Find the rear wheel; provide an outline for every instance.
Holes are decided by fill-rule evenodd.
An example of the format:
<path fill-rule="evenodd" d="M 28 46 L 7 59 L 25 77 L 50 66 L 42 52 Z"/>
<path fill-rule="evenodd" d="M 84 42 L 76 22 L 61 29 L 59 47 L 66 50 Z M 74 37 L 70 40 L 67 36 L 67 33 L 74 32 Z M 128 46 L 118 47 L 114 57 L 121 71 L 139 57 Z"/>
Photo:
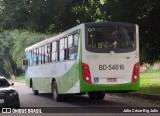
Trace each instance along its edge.
<path fill-rule="evenodd" d="M 33 87 L 33 83 L 31 79 L 30 81 L 30 88 L 32 88 L 32 91 L 34 95 L 38 95 L 39 93 L 39 91 L 34 89 Z"/>
<path fill-rule="evenodd" d="M 88 94 L 90 99 L 99 100 L 103 100 L 105 96 L 105 92 L 89 92 Z"/>
<path fill-rule="evenodd" d="M 59 101 L 61 100 L 61 96 L 62 95 L 58 94 L 58 90 L 56 81 L 55 80 L 52 84 L 52 88 L 53 100 L 58 102 Z"/>
<path fill-rule="evenodd" d="M 39 93 L 39 91 L 38 90 L 34 90 L 32 87 L 32 90 L 34 95 L 38 95 Z"/>

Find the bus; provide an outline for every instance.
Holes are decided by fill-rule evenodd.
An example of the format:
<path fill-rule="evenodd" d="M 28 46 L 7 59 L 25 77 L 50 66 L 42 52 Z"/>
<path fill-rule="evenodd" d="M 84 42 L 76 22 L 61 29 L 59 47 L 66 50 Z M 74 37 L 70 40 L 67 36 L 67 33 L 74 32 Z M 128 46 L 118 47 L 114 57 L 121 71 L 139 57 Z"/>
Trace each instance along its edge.
<path fill-rule="evenodd" d="M 139 85 L 140 81 L 139 74 L 139 40 L 138 25 L 134 24 L 118 22 L 91 22 L 89 23 L 83 23 L 76 26 L 68 30 L 26 48 L 25 51 L 25 57 L 22 62 L 23 69 L 25 69 L 25 79 L 28 86 L 32 89 L 34 94 L 37 95 L 39 91 L 43 91 L 48 92 L 53 94 L 53 100 L 60 101 L 65 95 L 72 94 L 88 94 L 90 99 L 97 99 L 101 100 L 105 97 L 105 93 L 110 92 L 130 92 L 139 90 Z"/>

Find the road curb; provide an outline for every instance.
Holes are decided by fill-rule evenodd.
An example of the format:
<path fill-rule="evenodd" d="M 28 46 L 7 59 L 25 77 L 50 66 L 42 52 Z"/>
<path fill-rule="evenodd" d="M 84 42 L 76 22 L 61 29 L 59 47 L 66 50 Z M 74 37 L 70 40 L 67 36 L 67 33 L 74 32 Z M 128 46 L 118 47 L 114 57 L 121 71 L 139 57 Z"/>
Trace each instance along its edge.
<path fill-rule="evenodd" d="M 9 82 L 18 82 L 25 83 L 25 81 L 15 80 L 9 80 Z"/>

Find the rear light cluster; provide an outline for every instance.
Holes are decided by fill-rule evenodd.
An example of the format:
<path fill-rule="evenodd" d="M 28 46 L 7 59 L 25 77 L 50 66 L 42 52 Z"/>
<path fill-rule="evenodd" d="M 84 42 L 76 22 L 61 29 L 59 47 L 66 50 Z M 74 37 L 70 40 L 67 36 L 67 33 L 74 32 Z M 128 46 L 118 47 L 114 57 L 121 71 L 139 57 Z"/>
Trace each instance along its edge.
<path fill-rule="evenodd" d="M 82 63 L 82 74 L 84 81 L 88 83 L 92 83 L 91 80 L 90 70 L 88 65 L 84 63 Z"/>
<path fill-rule="evenodd" d="M 134 82 L 138 80 L 139 74 L 139 63 L 136 63 L 134 66 L 132 76 L 132 82 Z"/>

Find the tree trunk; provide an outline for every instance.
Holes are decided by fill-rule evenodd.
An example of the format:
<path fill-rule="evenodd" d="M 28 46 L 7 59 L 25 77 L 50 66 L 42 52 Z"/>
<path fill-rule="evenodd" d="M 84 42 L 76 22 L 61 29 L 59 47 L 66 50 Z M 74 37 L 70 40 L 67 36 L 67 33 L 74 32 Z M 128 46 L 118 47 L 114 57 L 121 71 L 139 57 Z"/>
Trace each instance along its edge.
<path fill-rule="evenodd" d="M 4 59 L 7 64 L 9 68 L 9 72 L 8 72 L 12 80 L 15 80 L 16 75 L 14 71 L 14 67 L 12 65 L 12 61 L 10 59 L 8 54 L 5 54 L 5 59 Z"/>

